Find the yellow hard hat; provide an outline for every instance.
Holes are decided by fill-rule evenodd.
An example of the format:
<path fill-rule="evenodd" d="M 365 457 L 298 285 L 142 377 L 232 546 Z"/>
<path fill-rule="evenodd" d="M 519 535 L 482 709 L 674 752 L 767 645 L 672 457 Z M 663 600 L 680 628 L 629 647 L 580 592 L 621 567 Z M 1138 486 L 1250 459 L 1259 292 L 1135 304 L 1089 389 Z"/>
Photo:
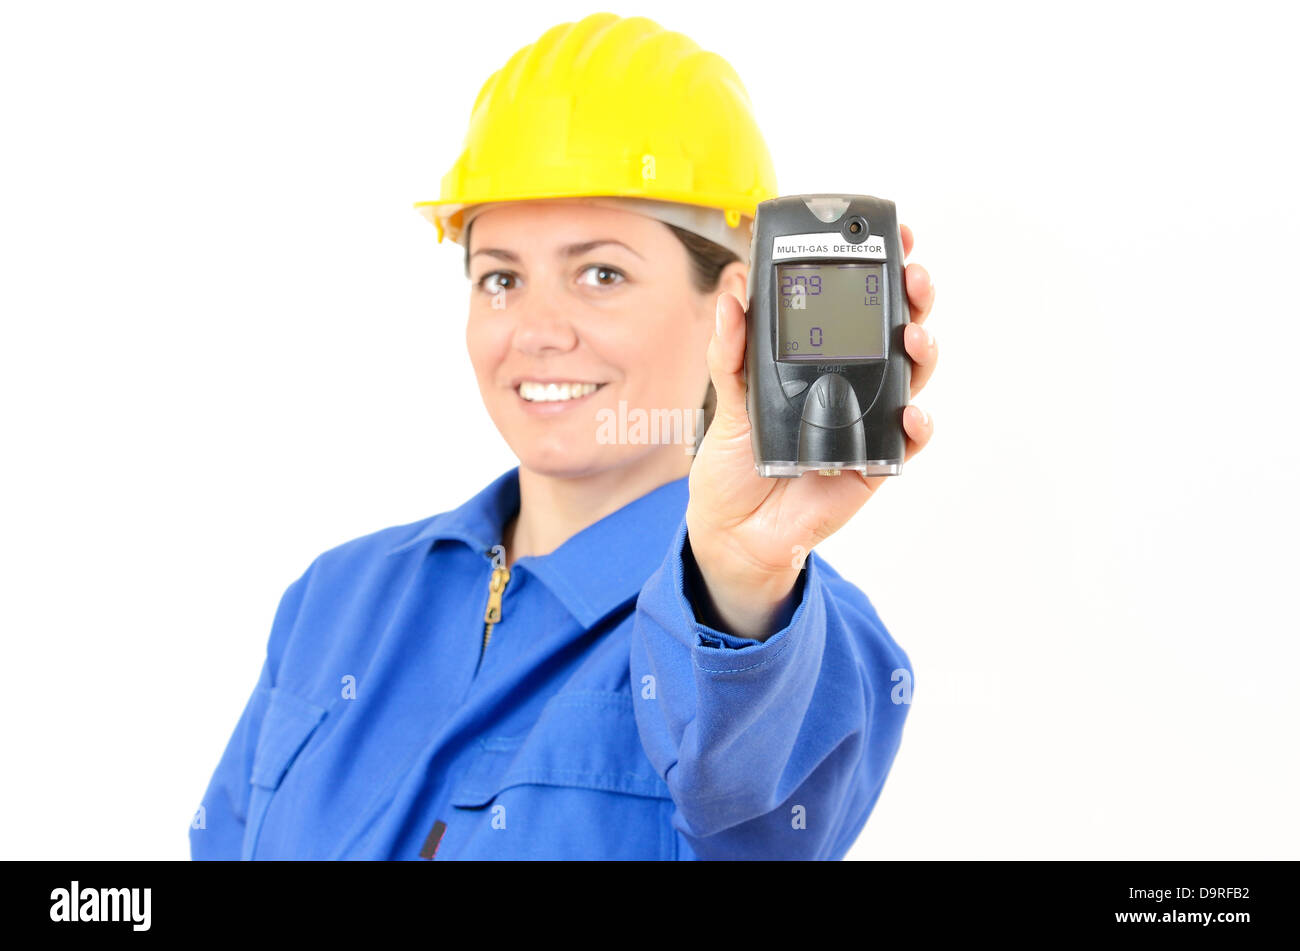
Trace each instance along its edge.
<path fill-rule="evenodd" d="M 436 225 L 438 240 L 462 241 L 462 211 L 480 203 L 547 198 L 614 196 L 681 203 L 722 210 L 731 229 L 755 214 L 757 203 L 778 195 L 772 161 L 756 123 L 747 91 L 728 62 L 679 33 L 668 31 L 646 18 L 597 13 L 576 22 L 557 25 L 517 52 L 486 81 L 476 98 L 462 154 L 442 180 L 439 200 L 414 203 L 416 208 Z"/>

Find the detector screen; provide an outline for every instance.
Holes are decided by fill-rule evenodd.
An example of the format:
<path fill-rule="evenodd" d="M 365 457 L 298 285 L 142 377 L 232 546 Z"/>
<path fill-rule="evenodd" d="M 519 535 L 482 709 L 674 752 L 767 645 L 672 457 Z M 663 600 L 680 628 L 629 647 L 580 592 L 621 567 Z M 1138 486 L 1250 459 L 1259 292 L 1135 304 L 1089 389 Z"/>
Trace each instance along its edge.
<path fill-rule="evenodd" d="M 780 361 L 883 359 L 886 327 L 882 262 L 856 263 L 827 262 L 818 264 L 776 264 L 778 283 L 778 336 Z"/>

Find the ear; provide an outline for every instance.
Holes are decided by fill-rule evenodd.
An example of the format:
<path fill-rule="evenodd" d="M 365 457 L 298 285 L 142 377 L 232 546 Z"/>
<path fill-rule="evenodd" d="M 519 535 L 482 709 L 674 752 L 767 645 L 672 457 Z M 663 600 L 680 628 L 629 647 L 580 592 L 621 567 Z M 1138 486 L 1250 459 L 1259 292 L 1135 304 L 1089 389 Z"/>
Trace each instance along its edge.
<path fill-rule="evenodd" d="M 732 294 L 747 307 L 748 303 L 747 283 L 748 275 L 748 265 L 738 261 L 726 265 L 720 274 L 718 287 L 714 294 L 715 299 L 718 293 L 727 292 Z"/>

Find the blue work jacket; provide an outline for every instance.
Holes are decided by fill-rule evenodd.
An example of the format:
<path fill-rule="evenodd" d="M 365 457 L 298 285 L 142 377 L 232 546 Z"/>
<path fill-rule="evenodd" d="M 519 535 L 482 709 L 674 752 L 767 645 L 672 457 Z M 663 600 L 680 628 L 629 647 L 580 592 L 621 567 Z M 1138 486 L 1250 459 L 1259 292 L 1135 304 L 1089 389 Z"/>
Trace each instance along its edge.
<path fill-rule="evenodd" d="M 513 562 L 498 601 L 500 618 L 485 635 L 497 546 L 520 503 L 517 467 L 454 510 L 354 539 L 321 554 L 286 591 L 274 617 L 261 674 L 206 790 L 189 832 L 193 859 L 839 859 L 849 850 L 874 807 L 899 745 L 912 687 L 910 664 L 864 594 L 811 553 L 800 576 L 797 605 L 787 625 L 763 642 L 699 623 L 684 578 L 686 477 L 663 485 L 577 533 L 549 554 Z"/>

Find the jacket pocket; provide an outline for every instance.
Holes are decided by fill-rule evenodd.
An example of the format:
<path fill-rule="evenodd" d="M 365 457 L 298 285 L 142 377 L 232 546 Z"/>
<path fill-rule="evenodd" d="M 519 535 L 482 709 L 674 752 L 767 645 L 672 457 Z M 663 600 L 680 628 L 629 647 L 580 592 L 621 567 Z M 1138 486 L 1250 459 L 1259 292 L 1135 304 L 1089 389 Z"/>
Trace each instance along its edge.
<path fill-rule="evenodd" d="M 277 686 L 270 689 L 270 699 L 258 738 L 250 779 L 251 791 L 242 847 L 241 860 L 253 859 L 267 809 L 284 776 L 325 715 L 327 710 Z"/>
<path fill-rule="evenodd" d="M 560 694 L 547 703 L 537 723 L 526 735 L 485 737 L 449 801 L 455 810 L 448 823 L 445 847 L 450 858 L 568 858 L 673 858 L 672 802 L 668 787 L 655 771 L 641 746 L 630 695 L 624 693 L 583 691 Z"/>

